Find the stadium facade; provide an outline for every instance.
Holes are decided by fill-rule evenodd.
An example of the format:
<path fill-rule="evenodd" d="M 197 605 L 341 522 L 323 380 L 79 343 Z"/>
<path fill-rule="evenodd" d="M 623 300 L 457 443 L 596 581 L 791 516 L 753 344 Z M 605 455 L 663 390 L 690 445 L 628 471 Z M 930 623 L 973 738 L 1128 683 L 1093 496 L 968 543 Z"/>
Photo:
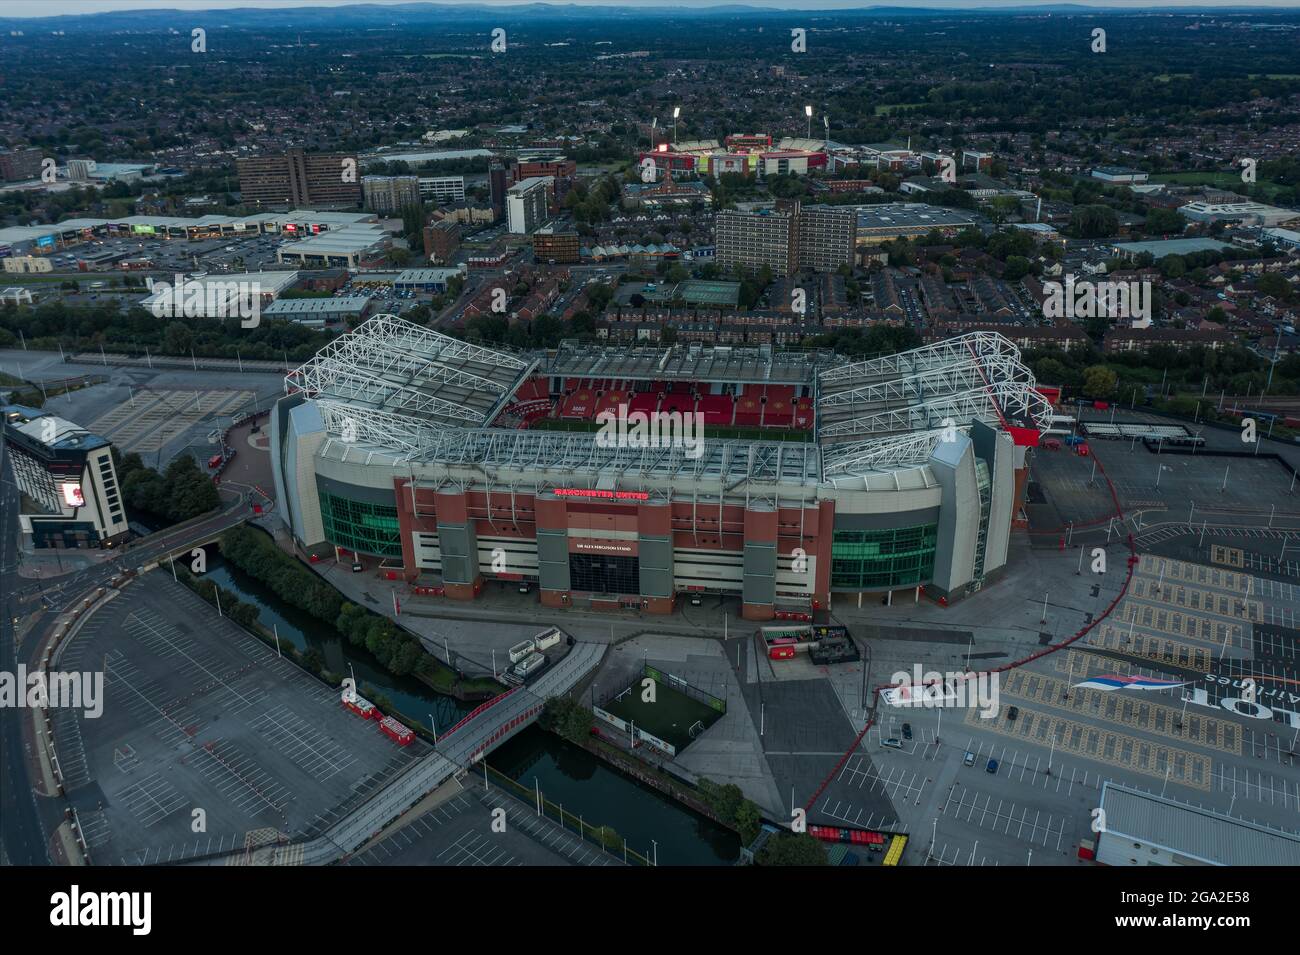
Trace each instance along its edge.
<path fill-rule="evenodd" d="M 568 342 L 543 355 L 516 355 L 468 344 L 384 314 L 337 339 L 289 376 L 270 423 L 279 517 L 303 549 L 320 555 L 337 548 L 372 557 L 415 586 L 434 586 L 449 598 L 472 599 L 491 581 L 534 581 L 544 606 L 630 607 L 668 613 L 685 594 L 709 593 L 740 597 L 746 619 L 769 619 L 782 610 L 815 611 L 845 600 L 902 592 L 955 601 L 991 580 L 1005 564 L 1011 525 L 1023 493 L 1027 448 L 1035 444 L 1051 413 L 1012 343 L 996 333 L 972 333 L 898 355 L 851 363 L 836 355 L 718 347 L 608 349 Z M 596 419 L 620 410 L 651 415 L 699 415 L 704 440 L 678 446 L 603 440 Z"/>

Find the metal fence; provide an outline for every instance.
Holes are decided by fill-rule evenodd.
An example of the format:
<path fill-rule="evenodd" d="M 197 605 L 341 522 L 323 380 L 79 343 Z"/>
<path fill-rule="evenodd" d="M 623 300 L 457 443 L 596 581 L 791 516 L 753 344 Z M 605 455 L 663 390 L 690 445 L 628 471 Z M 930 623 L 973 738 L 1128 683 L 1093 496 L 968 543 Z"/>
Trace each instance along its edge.
<path fill-rule="evenodd" d="M 619 835 L 617 846 L 610 846 L 601 836 L 602 831 L 613 832 L 612 828 L 586 823 L 584 819 L 550 800 L 538 789 L 530 789 L 510 777 L 491 767 L 484 760 L 482 764 L 484 781 L 489 785 L 494 785 L 503 792 L 529 805 L 538 816 L 557 823 L 564 829 L 579 836 L 613 858 L 620 859 L 625 863 L 649 866 L 654 864 L 648 857 L 627 846 L 626 839 Z M 472 781 L 467 779 L 465 785 L 473 785 Z"/>
<path fill-rule="evenodd" d="M 643 677 L 648 676 L 665 685 L 697 701 L 707 705 L 722 715 L 728 711 L 726 701 L 688 683 L 681 678 L 644 663 L 643 668 Z"/>

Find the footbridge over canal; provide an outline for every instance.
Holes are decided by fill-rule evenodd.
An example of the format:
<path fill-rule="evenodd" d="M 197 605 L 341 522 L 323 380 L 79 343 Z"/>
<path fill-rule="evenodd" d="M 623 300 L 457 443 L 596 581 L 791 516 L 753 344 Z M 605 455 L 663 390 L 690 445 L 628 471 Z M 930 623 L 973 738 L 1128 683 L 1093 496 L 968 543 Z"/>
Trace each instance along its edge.
<path fill-rule="evenodd" d="M 363 804 L 317 837 L 301 842 L 266 846 L 192 861 L 196 865 L 274 865 L 279 864 L 328 865 L 342 860 L 370 840 L 430 792 L 457 774 L 469 770 L 489 753 L 536 721 L 547 699 L 567 693 L 600 664 L 606 645 L 580 642 L 573 645 L 567 655 L 540 675 L 531 685 L 514 688 L 482 704 L 440 737 L 433 752 L 413 762 Z"/>

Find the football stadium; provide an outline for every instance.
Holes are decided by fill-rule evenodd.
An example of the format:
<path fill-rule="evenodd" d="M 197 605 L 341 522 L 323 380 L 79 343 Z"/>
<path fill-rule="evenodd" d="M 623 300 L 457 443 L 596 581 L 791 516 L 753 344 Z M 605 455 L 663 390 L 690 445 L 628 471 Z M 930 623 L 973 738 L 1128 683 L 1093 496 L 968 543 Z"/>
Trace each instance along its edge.
<path fill-rule="evenodd" d="M 680 344 L 670 347 L 608 348 L 570 341 L 547 353 L 513 353 L 470 344 L 388 315 L 374 316 L 291 372 L 270 421 L 279 518 L 309 555 L 342 550 L 379 559 L 389 573 L 450 598 L 473 600 L 490 580 L 533 582 L 545 606 L 670 612 L 686 595 L 706 593 L 739 598 L 746 619 L 763 620 L 901 592 L 951 602 L 979 588 L 1005 565 L 1010 531 L 1024 492 L 1027 453 L 1047 426 L 1051 411 L 1011 342 L 995 332 L 971 333 L 900 354 L 853 362 L 827 352 L 775 352 L 769 349 Z M 681 423 L 696 422 L 692 440 L 671 440 Z M 603 423 L 616 419 L 634 427 L 614 433 Z M 637 430 L 646 419 L 672 427 Z"/>

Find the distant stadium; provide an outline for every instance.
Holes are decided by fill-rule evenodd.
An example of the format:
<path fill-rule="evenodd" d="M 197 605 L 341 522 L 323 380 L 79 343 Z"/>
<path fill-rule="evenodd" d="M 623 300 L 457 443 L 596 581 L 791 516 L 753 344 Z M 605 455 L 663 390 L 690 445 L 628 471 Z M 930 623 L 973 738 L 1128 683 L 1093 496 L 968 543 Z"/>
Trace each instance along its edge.
<path fill-rule="evenodd" d="M 685 594 L 735 595 L 748 619 L 770 619 L 780 610 L 816 610 L 864 595 L 922 589 L 951 601 L 978 588 L 1005 565 L 1011 519 L 1023 494 L 1027 450 L 1049 423 L 1050 409 L 1010 341 L 995 333 L 972 333 L 901 354 L 852 363 L 832 354 L 690 344 L 664 348 L 605 348 L 570 341 L 545 354 L 513 354 L 463 342 L 383 314 L 334 341 L 289 376 L 270 423 L 279 517 L 307 552 L 325 554 L 336 548 L 380 559 L 396 577 L 468 601 L 491 580 L 535 582 L 543 605 L 671 612 Z M 700 415 L 704 439 L 695 447 L 609 446 L 597 432 L 597 418 L 620 411 L 629 414 Z"/>

